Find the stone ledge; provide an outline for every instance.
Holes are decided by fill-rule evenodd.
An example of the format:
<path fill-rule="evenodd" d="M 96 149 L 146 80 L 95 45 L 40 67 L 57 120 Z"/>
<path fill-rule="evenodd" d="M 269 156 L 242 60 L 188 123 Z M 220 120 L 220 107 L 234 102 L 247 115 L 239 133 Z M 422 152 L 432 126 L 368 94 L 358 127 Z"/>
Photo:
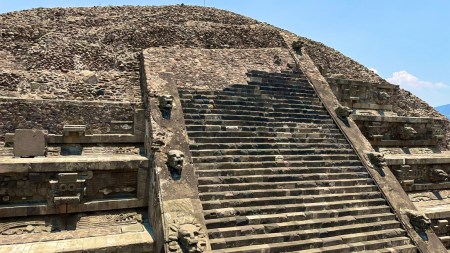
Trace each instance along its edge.
<path fill-rule="evenodd" d="M 373 139 L 374 138 L 370 139 L 372 145 L 378 147 L 413 147 L 436 146 L 438 141 L 434 140 L 383 140 Z"/>
<path fill-rule="evenodd" d="M 148 167 L 148 158 L 138 155 L 109 155 L 107 156 L 75 156 L 57 157 L 27 158 L 0 158 L 0 173 L 18 173 L 41 172 L 62 172 L 75 171 L 98 170 L 134 169 L 143 168 Z"/>
<path fill-rule="evenodd" d="M 413 117 L 393 116 L 382 116 L 362 115 L 351 115 L 352 119 L 356 121 L 368 121 L 385 122 L 389 122 L 408 123 L 412 124 L 417 123 L 434 123 L 435 120 L 443 120 L 439 118 L 423 117 Z"/>
<path fill-rule="evenodd" d="M 88 144 L 111 143 L 128 143 L 126 144 L 133 143 L 143 143 L 144 136 L 140 135 L 126 134 L 98 134 L 79 136 L 75 138 L 70 138 L 66 136 L 49 134 L 47 140 L 49 144 Z M 14 139 L 15 134 L 11 133 L 7 133 L 5 136 L 5 143 L 12 143 Z M 112 125 L 116 123 L 111 122 Z"/>
<path fill-rule="evenodd" d="M 426 164 L 450 164 L 450 153 L 446 153 L 442 154 L 435 154 L 413 155 L 385 155 L 386 161 L 388 165 L 403 165 Z"/>
<path fill-rule="evenodd" d="M 450 218 L 450 203 L 449 203 L 444 200 L 432 200 L 434 201 L 430 201 L 418 202 L 414 204 L 421 210 L 431 219 L 443 219 Z"/>
<path fill-rule="evenodd" d="M 381 110 L 392 111 L 393 106 L 391 105 L 370 104 L 365 103 L 354 103 L 351 105 L 353 109 L 358 109 L 375 110 Z M 343 105 L 346 105 L 350 103 L 348 103 L 343 103 Z"/>
<path fill-rule="evenodd" d="M 40 242 L 32 243 L 10 245 L 0 246 L 0 253 L 20 252 L 25 253 L 50 253 L 59 252 L 72 253 L 91 252 L 95 253 L 99 252 L 144 253 L 149 253 L 153 252 L 153 246 L 154 240 L 151 234 L 144 230 L 144 232 L 130 232 L 116 235 L 112 235 L 93 237 L 72 239 L 68 239 L 57 241 Z"/>
<path fill-rule="evenodd" d="M 38 99 L 34 98 L 32 99 L 28 98 L 24 98 L 10 97 L 0 96 L 0 102 L 8 101 L 12 100 L 17 101 L 21 101 L 35 103 L 66 103 L 87 104 L 95 104 L 103 106 L 104 105 L 140 105 L 143 103 L 141 102 L 134 102 L 112 101 L 96 101 L 76 100 L 54 99 Z"/>
<path fill-rule="evenodd" d="M 11 205 L 9 206 L 0 206 L 0 217 L 4 218 L 9 217 L 14 217 L 36 215 L 48 215 L 52 214 L 73 213 L 83 212 L 100 211 L 134 208 L 145 207 L 147 202 L 143 199 L 131 198 L 129 199 L 118 199 L 108 200 L 92 201 L 83 203 L 76 206 L 68 205 L 67 208 L 50 208 L 45 204 L 28 204 L 30 205 L 23 204 L 16 206 Z"/>
<path fill-rule="evenodd" d="M 389 89 L 398 89 L 399 85 L 392 84 L 388 83 L 384 83 L 368 82 L 360 80 L 344 79 L 338 78 L 334 78 L 330 77 L 325 79 L 330 83 L 341 84 L 346 84 L 357 85 L 373 87 L 374 86 L 378 88 Z"/>

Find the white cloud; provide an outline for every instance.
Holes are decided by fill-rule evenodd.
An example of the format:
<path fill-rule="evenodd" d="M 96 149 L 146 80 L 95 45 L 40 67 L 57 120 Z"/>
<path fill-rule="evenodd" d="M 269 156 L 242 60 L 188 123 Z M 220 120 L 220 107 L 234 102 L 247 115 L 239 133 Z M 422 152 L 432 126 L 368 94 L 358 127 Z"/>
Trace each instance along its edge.
<path fill-rule="evenodd" d="M 394 72 L 391 77 L 386 79 L 388 82 L 399 85 L 404 88 L 433 88 L 437 89 L 442 88 L 448 88 L 449 86 L 441 82 L 434 83 L 429 81 L 425 81 L 421 80 L 415 76 L 403 70 L 403 71 Z"/>
<path fill-rule="evenodd" d="M 376 74 L 379 74 L 377 70 L 374 68 L 370 68 L 368 69 Z"/>

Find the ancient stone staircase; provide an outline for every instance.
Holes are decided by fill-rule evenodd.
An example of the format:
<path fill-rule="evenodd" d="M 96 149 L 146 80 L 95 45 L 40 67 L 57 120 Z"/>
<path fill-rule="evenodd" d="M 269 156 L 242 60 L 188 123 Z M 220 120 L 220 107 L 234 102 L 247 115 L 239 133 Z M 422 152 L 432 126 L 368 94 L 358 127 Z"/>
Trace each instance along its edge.
<path fill-rule="evenodd" d="M 201 91 L 179 89 L 194 164 L 199 178 L 199 190 L 213 252 L 351 252 L 367 251 L 388 252 L 417 252 L 415 248 L 356 154 L 319 100 L 310 84 L 302 74 L 272 73 L 253 71 L 248 74 L 251 80 L 247 85 L 234 85 L 221 91 Z"/>

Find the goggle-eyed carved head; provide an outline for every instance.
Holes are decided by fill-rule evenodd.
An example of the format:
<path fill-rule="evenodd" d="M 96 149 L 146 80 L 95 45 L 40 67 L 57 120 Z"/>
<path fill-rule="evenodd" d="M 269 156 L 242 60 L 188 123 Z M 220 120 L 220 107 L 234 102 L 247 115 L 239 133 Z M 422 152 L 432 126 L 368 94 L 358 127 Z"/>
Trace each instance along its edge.
<path fill-rule="evenodd" d="M 181 171 L 183 167 L 184 161 L 184 157 L 185 157 L 183 152 L 178 150 L 171 150 L 167 152 L 168 161 L 167 162 L 169 167 L 178 171 Z"/>
<path fill-rule="evenodd" d="M 173 106 L 174 97 L 171 95 L 163 95 L 159 97 L 159 107 L 163 109 L 171 109 Z"/>

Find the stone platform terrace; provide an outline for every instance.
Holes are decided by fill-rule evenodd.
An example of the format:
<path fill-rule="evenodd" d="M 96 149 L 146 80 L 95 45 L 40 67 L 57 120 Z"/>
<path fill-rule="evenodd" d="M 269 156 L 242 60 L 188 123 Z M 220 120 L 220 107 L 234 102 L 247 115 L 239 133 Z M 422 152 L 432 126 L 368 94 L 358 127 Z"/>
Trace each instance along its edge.
<path fill-rule="evenodd" d="M 398 92 L 398 87 L 387 83 L 370 83 L 352 80 L 341 79 L 335 76 L 327 79 L 340 103 L 349 107 L 354 112 L 351 116 L 375 150 L 383 154 L 387 164 L 395 175 L 415 206 L 432 220 L 432 226 L 440 237 L 446 246 L 450 248 L 450 241 L 447 235 L 450 231 L 450 207 L 447 193 L 450 188 L 448 181 L 450 170 L 450 152 L 447 151 L 443 119 L 434 117 L 420 117 L 398 116 L 393 110 L 391 98 Z"/>
<path fill-rule="evenodd" d="M 0 149 L 0 244 L 0 252 L 153 252 L 154 237 L 147 214 L 147 183 L 149 160 L 143 155 L 144 121 L 143 110 L 134 110 L 130 121 L 110 121 L 107 133 L 88 134 L 93 132 L 84 125 L 64 125 L 59 133 L 49 133 L 43 130 L 33 129 L 20 129 L 4 136 L 5 143 Z"/>

